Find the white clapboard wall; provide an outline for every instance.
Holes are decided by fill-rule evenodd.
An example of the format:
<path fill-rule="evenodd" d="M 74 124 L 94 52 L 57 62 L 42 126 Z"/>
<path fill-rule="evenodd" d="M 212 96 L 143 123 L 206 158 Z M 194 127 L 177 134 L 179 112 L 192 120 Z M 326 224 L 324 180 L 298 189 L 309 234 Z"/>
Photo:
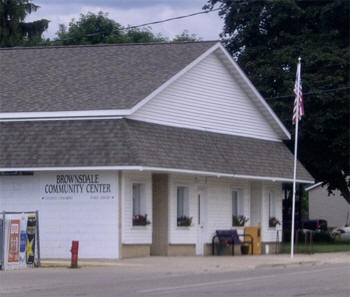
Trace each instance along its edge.
<path fill-rule="evenodd" d="M 173 83 L 153 98 L 129 117 L 131 119 L 161 124 L 165 125 L 210 131 L 226 134 L 230 134 L 272 140 L 280 140 L 280 138 L 253 102 L 247 95 L 233 76 L 216 54 L 212 53 Z"/>

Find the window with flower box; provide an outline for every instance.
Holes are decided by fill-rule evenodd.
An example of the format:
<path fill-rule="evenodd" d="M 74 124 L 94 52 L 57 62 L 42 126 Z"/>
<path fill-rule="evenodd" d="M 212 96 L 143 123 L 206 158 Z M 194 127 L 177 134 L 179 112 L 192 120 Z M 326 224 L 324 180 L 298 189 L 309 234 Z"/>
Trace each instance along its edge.
<path fill-rule="evenodd" d="M 187 227 L 191 225 L 192 221 L 192 219 L 189 215 L 189 191 L 188 187 L 184 186 L 178 186 L 177 189 L 177 226 L 183 227 Z"/>
<path fill-rule="evenodd" d="M 146 207 L 146 194 L 145 185 L 140 183 L 133 183 L 132 186 L 132 211 L 133 209 L 132 216 L 133 214 L 132 220 L 133 226 L 144 226 L 151 223 L 147 220 Z"/>
<path fill-rule="evenodd" d="M 275 197 L 273 192 L 271 191 L 270 190 L 268 194 L 269 204 L 269 218 L 275 217 Z"/>
<path fill-rule="evenodd" d="M 276 201 L 275 194 L 273 191 L 269 191 L 268 193 L 269 211 L 269 226 L 270 228 L 274 228 L 278 225 L 280 225 L 280 221 L 276 218 Z"/>
<path fill-rule="evenodd" d="M 233 189 L 232 192 L 232 226 L 244 226 L 248 219 L 244 216 L 244 199 L 242 193 L 242 191 L 238 189 Z"/>

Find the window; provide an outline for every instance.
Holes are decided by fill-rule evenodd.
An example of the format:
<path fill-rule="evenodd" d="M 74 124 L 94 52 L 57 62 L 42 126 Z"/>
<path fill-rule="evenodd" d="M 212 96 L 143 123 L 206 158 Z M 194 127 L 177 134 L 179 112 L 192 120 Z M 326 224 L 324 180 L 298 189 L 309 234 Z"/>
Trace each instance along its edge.
<path fill-rule="evenodd" d="M 242 192 L 241 190 L 233 189 L 232 192 L 232 225 L 235 226 L 243 226 L 246 221 L 246 220 L 244 216 L 244 201 L 243 197 Z"/>
<path fill-rule="evenodd" d="M 179 186 L 178 188 L 177 186 L 177 226 L 187 226 L 191 225 L 191 218 L 189 218 L 189 194 L 188 187 L 183 186 Z"/>
<path fill-rule="evenodd" d="M 198 218 L 198 225 L 201 224 L 201 196 L 202 195 L 198 194 L 198 203 L 197 207 L 198 211 L 198 216 L 197 214 Z"/>
<path fill-rule="evenodd" d="M 232 215 L 238 217 L 239 214 L 238 209 L 238 192 L 236 191 L 232 191 Z"/>
<path fill-rule="evenodd" d="M 135 183 L 132 186 L 132 209 L 133 221 L 133 225 L 146 225 L 147 221 L 146 206 L 145 184 Z"/>
<path fill-rule="evenodd" d="M 276 201 L 274 193 L 271 191 L 270 190 L 268 194 L 269 204 L 269 226 L 270 228 L 274 228 L 278 225 L 280 225 L 280 221 L 276 218 Z"/>
<path fill-rule="evenodd" d="M 270 191 L 269 194 L 269 218 L 275 217 L 276 216 L 275 211 L 275 200 L 274 193 Z"/>

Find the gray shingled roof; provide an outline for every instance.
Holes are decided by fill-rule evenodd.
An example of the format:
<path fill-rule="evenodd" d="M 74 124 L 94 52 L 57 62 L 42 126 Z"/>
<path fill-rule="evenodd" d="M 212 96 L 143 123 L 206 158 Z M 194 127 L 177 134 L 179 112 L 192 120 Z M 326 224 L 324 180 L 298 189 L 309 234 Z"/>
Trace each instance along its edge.
<path fill-rule="evenodd" d="M 195 42 L 193 43 L 185 43 L 117 45 L 62 47 L 22 48 L 0 49 L 0 112 L 29 112 L 91 110 L 118 109 L 128 109 L 132 107 L 189 64 L 217 42 Z"/>
<path fill-rule="evenodd" d="M 142 166 L 181 169 L 266 177 L 292 178 L 293 168 L 293 156 L 282 142 L 278 142 L 206 132 L 188 129 L 171 127 L 124 119 L 118 120 L 103 120 L 16 122 L 6 122 L 0 123 L 0 168 L 62 167 L 91 166 Z M 298 172 L 298 179 L 313 181 L 309 173 L 299 163 Z"/>

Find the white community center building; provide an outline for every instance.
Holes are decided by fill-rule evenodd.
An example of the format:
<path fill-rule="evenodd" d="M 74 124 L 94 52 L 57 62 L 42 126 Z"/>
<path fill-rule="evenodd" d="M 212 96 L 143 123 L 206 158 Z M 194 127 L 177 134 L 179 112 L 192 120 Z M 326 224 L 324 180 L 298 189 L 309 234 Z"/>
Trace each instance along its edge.
<path fill-rule="evenodd" d="M 69 258 L 72 239 L 79 241 L 79 257 L 84 258 L 106 258 L 113 259 L 152 255 L 210 255 L 212 238 L 217 230 L 237 229 L 240 234 L 245 228 L 237 225 L 237 219 L 244 215 L 248 220 L 244 226 L 260 226 L 263 251 L 275 242 L 277 234 L 282 228 L 282 183 L 291 183 L 293 174 L 293 155 L 282 141 L 290 139 L 290 134 L 229 54 L 219 42 L 188 42 L 183 43 L 135 44 L 0 49 L 1 72 L 0 91 L 0 211 L 27 211 L 38 210 L 40 218 L 40 240 L 41 258 Z M 313 177 L 298 162 L 297 183 L 313 183 Z M 271 218 L 281 223 L 271 225 Z"/>

